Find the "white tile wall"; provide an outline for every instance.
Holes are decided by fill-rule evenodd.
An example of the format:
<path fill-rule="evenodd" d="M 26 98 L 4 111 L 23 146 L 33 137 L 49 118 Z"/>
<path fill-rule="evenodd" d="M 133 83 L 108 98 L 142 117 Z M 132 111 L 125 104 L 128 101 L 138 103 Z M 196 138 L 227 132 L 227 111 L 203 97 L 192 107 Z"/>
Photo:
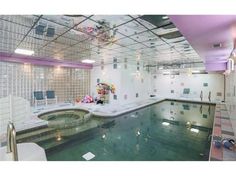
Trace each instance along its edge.
<path fill-rule="evenodd" d="M 200 94 L 202 90 L 203 92 L 203 100 L 209 101 L 208 100 L 209 91 L 211 91 L 211 100 L 214 101 L 223 101 L 224 99 L 224 76 L 221 74 L 194 74 L 190 75 L 186 73 L 183 73 L 179 75 L 161 75 L 163 74 L 152 75 L 152 93 L 157 95 L 157 96 L 178 98 L 179 97 L 196 99 L 200 100 Z M 184 87 L 185 88 L 190 88 L 190 93 L 189 95 L 183 94 Z M 204 86 L 204 82 L 208 84 L 208 86 Z"/>
<path fill-rule="evenodd" d="M 110 94 L 110 103 L 123 103 L 121 104 L 130 103 L 136 101 L 140 101 L 144 99 L 148 98 L 151 90 L 150 83 L 150 75 L 147 71 L 143 69 L 143 68 L 140 62 L 140 69 L 138 73 L 137 70 L 137 65 L 131 64 L 128 63 L 126 68 L 124 63 L 118 63 L 117 69 L 113 69 L 113 64 L 105 65 L 103 70 L 102 71 L 101 66 L 97 66 L 92 69 L 91 74 L 91 92 L 92 96 L 97 96 L 96 87 L 97 83 L 97 79 L 100 79 L 100 82 L 104 82 L 112 84 L 114 84 L 116 88 L 117 101 L 113 99 L 113 94 Z M 136 94 L 138 94 L 138 97 L 136 97 Z"/>

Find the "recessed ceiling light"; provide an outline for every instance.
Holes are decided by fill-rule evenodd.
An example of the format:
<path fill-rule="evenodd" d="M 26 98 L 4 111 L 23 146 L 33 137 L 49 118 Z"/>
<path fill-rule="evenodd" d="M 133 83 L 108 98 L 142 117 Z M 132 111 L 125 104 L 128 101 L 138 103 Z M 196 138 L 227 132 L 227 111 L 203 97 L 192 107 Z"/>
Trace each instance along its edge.
<path fill-rule="evenodd" d="M 192 70 L 192 73 L 200 73 L 200 70 Z"/>
<path fill-rule="evenodd" d="M 33 55 L 34 53 L 34 51 L 30 50 L 17 48 L 14 52 L 18 54 L 27 55 Z"/>
<path fill-rule="evenodd" d="M 165 20 L 170 18 L 167 16 L 163 16 L 162 19 Z"/>
<path fill-rule="evenodd" d="M 170 124 L 169 122 L 162 122 L 162 125 L 167 126 L 171 125 Z"/>
<path fill-rule="evenodd" d="M 81 63 L 91 63 L 89 64 L 94 63 L 95 63 L 95 60 L 85 59 L 81 61 L 83 62 Z"/>
<path fill-rule="evenodd" d="M 162 73 L 167 75 L 171 73 L 168 71 L 165 71 Z"/>

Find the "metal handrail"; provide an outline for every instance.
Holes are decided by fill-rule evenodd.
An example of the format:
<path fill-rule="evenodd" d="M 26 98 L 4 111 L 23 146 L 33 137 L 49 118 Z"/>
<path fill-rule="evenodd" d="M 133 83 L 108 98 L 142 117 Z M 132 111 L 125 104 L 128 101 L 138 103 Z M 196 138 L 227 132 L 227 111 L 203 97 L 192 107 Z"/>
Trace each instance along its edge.
<path fill-rule="evenodd" d="M 9 122 L 7 129 L 7 153 L 12 153 L 13 155 L 13 159 L 14 161 L 18 161 L 17 143 L 16 142 L 16 131 L 14 126 L 12 122 Z"/>
<path fill-rule="evenodd" d="M 208 98 L 209 102 L 211 102 L 211 91 L 209 91 Z"/>
<path fill-rule="evenodd" d="M 203 99 L 203 91 L 201 91 L 200 96 L 201 102 Z"/>

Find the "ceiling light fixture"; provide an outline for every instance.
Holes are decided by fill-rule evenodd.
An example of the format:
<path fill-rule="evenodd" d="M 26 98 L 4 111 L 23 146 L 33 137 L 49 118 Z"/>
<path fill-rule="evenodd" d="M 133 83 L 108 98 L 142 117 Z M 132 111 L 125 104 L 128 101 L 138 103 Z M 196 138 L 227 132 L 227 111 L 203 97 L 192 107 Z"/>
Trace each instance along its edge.
<path fill-rule="evenodd" d="M 165 75 L 169 75 L 171 73 L 168 71 L 164 71 L 163 74 Z"/>
<path fill-rule="evenodd" d="M 167 16 L 163 16 L 162 19 L 165 20 L 170 18 Z"/>
<path fill-rule="evenodd" d="M 27 55 L 33 55 L 34 53 L 34 51 L 30 50 L 17 48 L 14 52 L 18 54 Z"/>
<path fill-rule="evenodd" d="M 192 70 L 192 73 L 200 73 L 200 70 Z"/>
<path fill-rule="evenodd" d="M 81 61 L 83 62 L 81 63 L 89 63 L 90 64 L 95 63 L 95 60 L 85 59 Z"/>

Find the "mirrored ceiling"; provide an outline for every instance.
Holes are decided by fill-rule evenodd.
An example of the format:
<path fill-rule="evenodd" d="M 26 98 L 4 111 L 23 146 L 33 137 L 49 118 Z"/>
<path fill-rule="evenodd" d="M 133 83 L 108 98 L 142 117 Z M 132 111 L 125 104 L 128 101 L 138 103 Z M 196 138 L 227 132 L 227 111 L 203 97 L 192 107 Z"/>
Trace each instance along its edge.
<path fill-rule="evenodd" d="M 71 61 L 75 62 L 79 62 L 85 59 L 95 60 L 95 66 L 104 63 L 112 63 L 113 59 L 117 58 L 118 62 L 123 62 L 124 59 L 131 63 L 143 62 L 147 66 L 153 66 L 180 67 L 184 64 L 193 66 L 194 64 L 203 66 L 202 60 L 175 26 L 166 15 L 0 15 L 0 53 L 9 53 L 13 55 L 17 48 L 25 49 L 34 51 L 34 56 L 45 58 L 52 58 Z"/>

